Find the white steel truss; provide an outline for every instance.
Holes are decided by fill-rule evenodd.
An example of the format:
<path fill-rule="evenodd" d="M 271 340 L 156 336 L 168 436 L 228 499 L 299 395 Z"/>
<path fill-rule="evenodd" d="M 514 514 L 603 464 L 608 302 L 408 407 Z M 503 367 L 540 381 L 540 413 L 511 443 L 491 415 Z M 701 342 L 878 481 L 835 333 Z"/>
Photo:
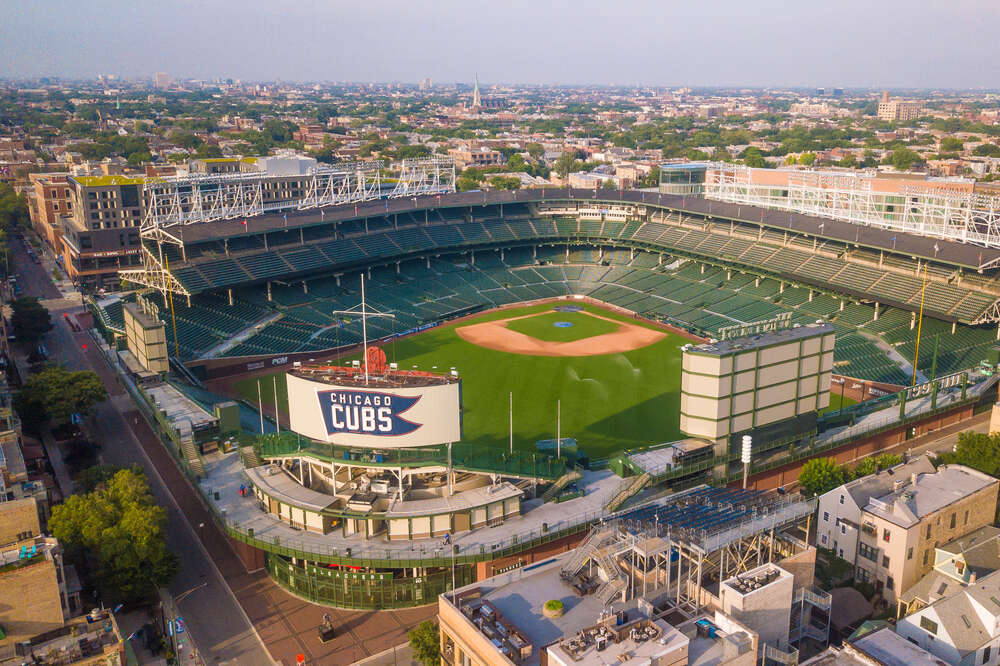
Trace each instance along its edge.
<path fill-rule="evenodd" d="M 250 217 L 283 210 L 352 203 L 378 198 L 380 191 L 380 174 L 383 164 L 380 160 L 342 165 L 319 166 L 300 176 L 275 175 L 264 172 L 194 175 L 149 179 L 144 185 L 145 214 L 141 230 L 148 236 L 153 229 L 162 229 L 170 226 Z M 290 196 L 276 195 L 274 184 L 286 184 L 282 192 L 299 192 Z"/>
<path fill-rule="evenodd" d="M 251 217 L 284 210 L 305 209 L 371 201 L 383 196 L 398 197 L 450 193 L 455 191 L 455 166 L 453 158 L 404 159 L 398 168 L 398 177 L 387 179 L 387 183 L 395 182 L 395 186 L 387 195 L 383 195 L 382 173 L 386 166 L 381 160 L 335 165 L 321 165 L 302 175 L 276 175 L 263 172 L 193 175 L 148 179 L 144 185 L 145 213 L 141 229 L 145 237 L 160 237 L 159 231 L 172 226 Z M 161 237 L 162 241 L 177 242 L 168 237 Z M 283 184 L 283 188 L 275 188 L 275 184 Z"/>
<path fill-rule="evenodd" d="M 155 289 L 166 295 L 167 291 L 191 297 L 189 291 L 170 273 L 163 256 L 163 243 L 181 246 L 183 255 L 183 241 L 174 228 L 182 225 L 245 218 L 286 210 L 299 210 L 377 200 L 382 197 L 396 198 L 451 193 L 456 191 L 455 162 L 450 158 L 404 159 L 399 166 L 389 170 L 399 174 L 383 182 L 384 163 L 380 160 L 336 165 L 320 165 L 301 175 L 278 175 L 261 172 L 192 175 L 146 179 L 143 192 L 145 213 L 140 232 L 146 242 L 143 247 L 144 268 L 119 272 L 121 279 Z M 384 184 L 396 183 L 388 194 L 383 194 Z"/>
<path fill-rule="evenodd" d="M 713 164 L 704 186 L 704 197 L 725 202 L 758 206 L 839 220 L 861 225 L 932 237 L 993 248 L 1000 248 L 1000 197 L 949 191 L 946 181 L 916 181 L 901 192 L 880 192 L 872 189 L 872 178 L 864 174 L 806 171 L 789 173 L 787 185 L 752 183 L 751 170 L 741 165 Z"/>
<path fill-rule="evenodd" d="M 402 163 L 398 180 L 395 189 L 388 195 L 392 197 L 404 197 L 455 192 L 456 175 L 454 159 L 437 157 L 432 158 L 405 159 Z"/>

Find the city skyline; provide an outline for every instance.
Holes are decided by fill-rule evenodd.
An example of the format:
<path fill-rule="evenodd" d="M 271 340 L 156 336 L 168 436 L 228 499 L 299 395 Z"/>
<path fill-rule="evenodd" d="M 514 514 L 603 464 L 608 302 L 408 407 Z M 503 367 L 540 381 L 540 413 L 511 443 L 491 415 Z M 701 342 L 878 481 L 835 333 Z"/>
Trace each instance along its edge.
<path fill-rule="evenodd" d="M 28 4 L 8 4 L 0 31 L 0 77 L 91 78 L 103 73 L 133 78 L 164 71 L 177 78 L 307 81 L 470 81 L 477 71 L 482 83 L 736 87 L 954 88 L 1000 88 L 1000 74 L 986 74 L 981 64 L 997 58 L 1000 48 L 988 33 L 1000 8 L 976 0 L 962 0 L 912 13 L 910 4 L 892 0 L 872 6 L 853 0 L 833 6 L 796 6 L 772 0 L 751 5 L 726 1 L 702 7 L 668 7 L 633 1 L 608 12 L 606 5 L 594 3 L 535 4 L 518 1 L 503 6 L 441 2 L 433 12 L 383 1 L 348 7 L 310 1 L 285 7 L 250 1 L 238 15 L 219 5 L 198 5 L 182 0 L 153 5 L 107 2 L 100 21 L 93 21 L 93 7 L 55 0 Z"/>

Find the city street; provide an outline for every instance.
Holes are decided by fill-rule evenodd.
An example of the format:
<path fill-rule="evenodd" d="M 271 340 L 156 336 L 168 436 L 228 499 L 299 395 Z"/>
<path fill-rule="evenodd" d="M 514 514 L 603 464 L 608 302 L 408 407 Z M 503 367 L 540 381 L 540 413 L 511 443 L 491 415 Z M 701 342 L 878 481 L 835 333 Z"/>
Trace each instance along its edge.
<path fill-rule="evenodd" d="M 436 614 L 436 605 L 397 611 L 346 611 L 329 609 L 301 600 L 278 587 L 262 570 L 248 574 L 198 496 L 153 431 L 142 418 L 87 330 L 92 320 L 77 298 L 65 298 L 50 280 L 51 260 L 39 265 L 28 260 L 22 242 L 15 239 L 12 250 L 24 295 L 40 297 L 50 309 L 55 327 L 44 339 L 52 360 L 74 370 L 91 369 L 99 373 L 109 393 L 109 400 L 95 408 L 88 421 L 92 439 L 101 445 L 101 461 L 121 465 L 139 464 L 146 470 L 154 496 L 168 513 L 167 537 L 170 548 L 181 557 L 181 571 L 169 587 L 172 594 L 183 599 L 177 604 L 205 663 L 274 664 L 294 664 L 299 653 L 307 657 L 307 663 L 343 665 L 374 657 L 368 664 L 407 663 L 404 650 L 392 655 L 392 648 L 406 643 L 408 629 Z M 324 613 L 330 613 L 338 637 L 324 645 L 318 641 L 317 629 Z M 63 317 L 64 312 L 80 323 L 81 332 L 74 332 Z"/>

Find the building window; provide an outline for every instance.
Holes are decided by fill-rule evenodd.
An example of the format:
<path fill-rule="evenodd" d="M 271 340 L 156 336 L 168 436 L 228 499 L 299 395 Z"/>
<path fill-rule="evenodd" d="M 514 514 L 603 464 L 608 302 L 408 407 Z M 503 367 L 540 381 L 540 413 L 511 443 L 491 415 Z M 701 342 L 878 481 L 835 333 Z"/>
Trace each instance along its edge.
<path fill-rule="evenodd" d="M 843 505 L 845 502 L 845 497 L 844 495 L 840 495 L 839 498 L 839 503 Z"/>
<path fill-rule="evenodd" d="M 858 581 L 863 583 L 870 582 L 872 578 L 871 574 L 866 569 L 859 567 L 856 571 L 856 577 Z"/>
<path fill-rule="evenodd" d="M 828 512 L 824 512 L 823 514 L 823 518 L 824 522 L 829 522 L 829 514 Z"/>
<path fill-rule="evenodd" d="M 967 526 L 969 519 L 969 512 L 967 509 L 964 513 L 964 524 L 966 524 Z"/>
<path fill-rule="evenodd" d="M 891 590 L 895 589 L 894 588 L 894 581 L 892 577 L 890 576 L 889 575 L 886 579 L 885 585 L 886 589 Z"/>
<path fill-rule="evenodd" d="M 925 616 L 921 616 L 920 621 L 920 627 L 932 635 L 936 635 L 938 628 L 937 623 Z"/>
<path fill-rule="evenodd" d="M 913 547 L 909 547 L 907 551 L 907 560 L 912 560 L 913 556 Z"/>
<path fill-rule="evenodd" d="M 888 556 L 884 555 L 883 554 L 882 561 L 882 566 L 883 568 L 887 568 L 889 567 L 889 563 L 890 561 Z"/>
<path fill-rule="evenodd" d="M 827 543 L 828 539 L 827 535 L 825 534 L 824 533 L 821 537 L 821 542 L 824 546 Z"/>
<path fill-rule="evenodd" d="M 932 528 L 931 524 L 927 524 L 926 534 L 926 538 L 929 539 L 931 538 L 931 532 Z"/>
<path fill-rule="evenodd" d="M 846 526 L 843 524 L 841 524 L 841 533 L 842 535 L 846 535 Z"/>
<path fill-rule="evenodd" d="M 858 553 L 860 556 L 873 562 L 878 562 L 878 549 L 864 543 L 858 543 Z"/>
<path fill-rule="evenodd" d="M 890 535 L 891 537 L 889 530 L 884 528 L 883 530 L 882 539 L 885 543 L 890 541 Z"/>
<path fill-rule="evenodd" d="M 950 519 L 950 529 L 954 529 L 956 526 L 956 514 L 952 512 Z"/>
<path fill-rule="evenodd" d="M 928 556 L 929 552 L 926 548 L 923 552 L 923 565 L 927 565 L 928 561 Z"/>
<path fill-rule="evenodd" d="M 991 648 L 990 646 L 986 646 L 983 651 L 983 655 L 982 662 L 984 664 L 988 663 L 990 658 Z"/>

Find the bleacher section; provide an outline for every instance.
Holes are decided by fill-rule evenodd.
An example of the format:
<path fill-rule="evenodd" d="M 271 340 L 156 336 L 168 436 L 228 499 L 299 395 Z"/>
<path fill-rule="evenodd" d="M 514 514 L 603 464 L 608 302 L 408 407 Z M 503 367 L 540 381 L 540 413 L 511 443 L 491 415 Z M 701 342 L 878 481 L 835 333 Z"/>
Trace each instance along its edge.
<path fill-rule="evenodd" d="M 912 359 L 915 339 L 910 312 L 882 306 L 876 321 L 873 306 L 768 278 L 646 252 L 589 246 L 554 246 L 509 248 L 480 251 L 409 260 L 372 269 L 366 288 L 369 304 L 397 315 L 394 320 L 369 320 L 370 337 L 388 336 L 439 319 L 471 306 L 487 307 L 568 294 L 581 294 L 710 336 L 721 326 L 766 319 L 782 312 L 793 312 L 793 322 L 806 323 L 823 317 L 836 325 L 835 373 L 889 383 L 907 383 L 907 373 L 878 346 L 878 338 L 895 348 L 904 358 Z M 338 278 L 329 274 L 272 284 L 270 303 L 264 285 L 235 287 L 232 307 L 222 295 L 202 294 L 194 297 L 189 308 L 183 299 L 175 299 L 178 348 L 183 359 L 194 359 L 239 332 L 276 313 L 280 317 L 225 353 L 227 357 L 323 350 L 361 341 L 360 323 L 337 317 L 331 313 L 355 306 L 360 298 L 357 272 L 349 271 Z M 937 347 L 937 375 L 976 364 L 995 341 L 994 330 L 959 325 L 954 336 L 948 323 L 926 317 L 919 369 L 928 374 Z M 306 261 L 311 248 L 286 252 L 281 260 L 290 263 Z M 408 236 L 413 243 L 440 236 L 439 231 Z M 813 270 L 830 272 L 834 267 L 812 257 Z M 119 305 L 107 313 L 112 322 L 121 317 Z M 266 264 L 239 262 L 249 272 Z M 519 221 L 507 230 L 524 231 Z M 168 340 L 172 342 L 171 323 L 167 317 Z"/>
<path fill-rule="evenodd" d="M 813 249 L 808 239 L 787 237 L 772 229 L 754 235 L 663 215 L 655 221 L 607 222 L 569 218 L 486 217 L 469 221 L 456 216 L 439 214 L 424 224 L 409 215 L 389 223 L 388 219 L 344 222 L 333 237 L 284 234 L 266 248 L 257 240 L 233 241 L 223 249 L 217 245 L 193 250 L 186 264 L 172 255 L 173 274 L 193 293 L 242 286 L 249 282 L 296 279 L 333 266 L 349 269 L 381 260 L 440 250 L 457 251 L 484 245 L 531 243 L 548 238 L 570 243 L 570 262 L 587 264 L 601 262 L 595 247 L 582 244 L 603 239 L 658 248 L 665 253 L 746 267 L 788 282 L 811 284 L 825 290 L 917 309 L 921 303 L 928 314 L 970 323 L 981 317 L 1000 296 L 1000 284 L 972 276 L 960 276 L 941 267 L 930 267 L 924 289 L 924 275 L 903 258 L 817 243 Z M 657 254 L 638 253 L 638 263 L 628 250 L 608 248 L 604 261 L 615 265 L 622 253 L 629 253 L 629 266 L 653 268 L 661 261 Z M 566 244 L 541 249 L 550 261 L 566 262 Z"/>

